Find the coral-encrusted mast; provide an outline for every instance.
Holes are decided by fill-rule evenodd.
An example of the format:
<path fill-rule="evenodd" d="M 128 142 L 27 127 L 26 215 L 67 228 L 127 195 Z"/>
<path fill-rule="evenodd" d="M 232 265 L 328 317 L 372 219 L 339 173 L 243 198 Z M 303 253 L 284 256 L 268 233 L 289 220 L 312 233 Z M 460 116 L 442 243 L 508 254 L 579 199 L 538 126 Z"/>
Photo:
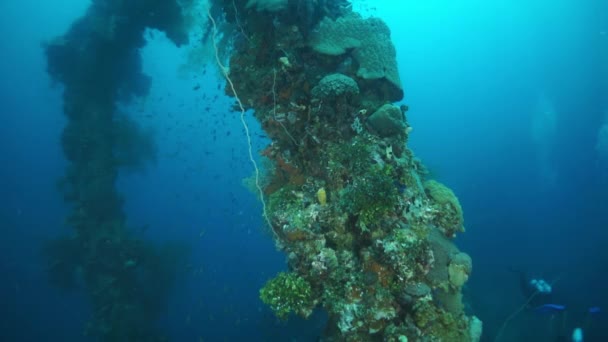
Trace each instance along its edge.
<path fill-rule="evenodd" d="M 122 197 L 115 186 L 120 167 L 140 167 L 154 152 L 151 137 L 143 134 L 127 116 L 118 111 L 116 103 L 147 94 L 149 80 L 141 71 L 140 49 L 145 43 L 143 35 L 147 27 L 163 30 L 176 44 L 186 43 L 187 39 L 180 5 L 175 0 L 131 1 L 95 0 L 82 18 L 73 23 L 68 32 L 45 47 L 49 75 L 64 86 L 64 112 L 68 121 L 60 139 L 68 163 L 62 185 L 64 199 L 72 207 L 65 224 L 74 230 L 71 235 L 51 242 L 46 249 L 49 259 L 49 267 L 54 279 L 65 286 L 76 285 L 76 273 L 80 274 L 91 305 L 92 319 L 87 323 L 86 334 L 99 341 L 160 341 L 166 339 L 156 326 L 156 320 L 164 307 L 173 273 L 172 264 L 160 250 L 136 237 L 127 229 Z"/>
<path fill-rule="evenodd" d="M 263 172 L 260 189 L 265 200 L 265 213 L 278 244 L 288 255 L 289 273 L 282 273 L 267 283 L 259 295 L 282 318 L 287 318 L 290 312 L 306 316 L 318 305 L 329 313 L 324 339 L 328 341 L 478 341 L 481 334 L 481 321 L 464 313 L 461 291 L 471 272 L 472 264 L 469 256 L 459 251 L 451 240 L 457 232 L 464 232 L 462 210 L 453 192 L 439 182 L 425 179 L 425 169 L 406 144 L 411 131 L 406 119 L 407 106 L 397 107 L 390 103 L 401 100 L 403 93 L 388 27 L 378 18 L 365 19 L 353 12 L 347 1 L 313 1 L 215 0 L 213 13 L 224 13 L 224 35 L 236 34 L 234 48 L 231 54 L 229 77 L 235 89 L 227 88 L 228 95 L 237 96 L 247 109 L 252 109 L 273 143 L 262 153 L 274 164 Z"/>

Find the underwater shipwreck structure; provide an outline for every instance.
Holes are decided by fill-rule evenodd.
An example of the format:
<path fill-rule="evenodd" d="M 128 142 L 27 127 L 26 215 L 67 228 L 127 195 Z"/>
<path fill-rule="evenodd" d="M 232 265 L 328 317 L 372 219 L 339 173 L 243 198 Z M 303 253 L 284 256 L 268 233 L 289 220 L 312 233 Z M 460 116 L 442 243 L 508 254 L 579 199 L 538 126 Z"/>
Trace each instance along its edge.
<path fill-rule="evenodd" d="M 216 52 L 229 50 L 229 67 L 225 66 L 219 54 L 217 61 L 227 80 L 226 93 L 238 101 L 234 108 L 243 114 L 251 109 L 272 142 L 262 153 L 272 166 L 262 169 L 256 168 L 256 182 L 264 207 L 264 215 L 279 248 L 287 254 L 289 271 L 278 274 L 261 289 L 260 296 L 279 318 L 286 319 L 293 313 L 307 318 L 316 307 L 322 307 L 330 316 L 322 339 L 326 341 L 479 341 L 483 324 L 480 320 L 465 313 L 462 298 L 462 289 L 472 271 L 471 257 L 459 250 L 452 241 L 456 234 L 464 232 L 462 209 L 455 194 L 443 184 L 426 178 L 425 168 L 408 147 L 408 137 L 412 130 L 407 121 L 407 106 L 394 106 L 404 95 L 389 29 L 379 18 L 364 18 L 352 10 L 348 1 L 266 0 L 213 0 L 209 15 L 215 29 L 213 36 Z M 227 42 L 231 42 L 233 49 L 218 49 Z"/>
<path fill-rule="evenodd" d="M 407 121 L 407 106 L 395 106 L 404 96 L 388 26 L 379 18 L 365 18 L 354 12 L 347 0 L 210 0 L 208 37 L 214 45 L 220 70 L 227 77 L 226 93 L 238 100 L 235 108 L 243 114 L 252 109 L 272 143 L 261 152 L 267 163 L 261 169 L 250 154 L 256 170 L 255 180 L 265 219 L 278 247 L 287 254 L 289 271 L 280 273 L 260 290 L 260 298 L 283 320 L 293 313 L 307 318 L 318 306 L 329 314 L 323 341 L 479 341 L 482 321 L 465 313 L 461 291 L 472 271 L 471 257 L 457 249 L 452 239 L 464 230 L 462 209 L 455 194 L 441 183 L 428 179 L 426 169 L 406 144 L 412 130 Z M 92 317 L 85 332 L 101 341 L 165 341 L 156 321 L 165 304 L 174 270 L 175 255 L 136 236 L 128 228 L 116 182 L 120 168 L 140 166 L 153 157 L 154 143 L 119 109 L 132 98 L 148 93 L 149 79 L 142 73 L 139 50 L 145 43 L 143 35 L 147 28 L 162 30 L 177 46 L 188 42 L 183 6 L 192 6 L 196 1 L 160 0 L 139 1 L 95 0 L 84 16 L 63 36 L 45 46 L 50 77 L 64 86 L 64 112 L 68 120 L 60 141 L 68 164 L 60 187 L 71 210 L 65 222 L 72 234 L 50 242 L 46 249 L 53 280 L 65 287 L 84 285 L 91 303 Z"/>
<path fill-rule="evenodd" d="M 71 209 L 65 223 L 71 230 L 71 234 L 49 242 L 45 248 L 50 274 L 55 282 L 65 288 L 83 286 L 91 304 L 92 317 L 86 327 L 85 334 L 99 341 L 161 341 L 167 338 L 158 328 L 157 319 L 164 309 L 175 270 L 175 262 L 181 251 L 180 246 L 156 246 L 137 236 L 126 227 L 126 218 L 122 208 L 123 200 L 115 185 L 120 168 L 139 168 L 154 156 L 154 145 L 150 135 L 146 134 L 120 110 L 120 104 L 126 104 L 135 96 L 146 95 L 150 83 L 149 78 L 141 72 L 141 59 L 138 51 L 145 43 L 143 35 L 147 27 L 163 31 L 177 45 L 186 43 L 188 38 L 183 25 L 182 8 L 175 0 L 142 1 L 94 0 L 84 16 L 74 22 L 66 34 L 45 45 L 49 73 L 52 79 L 63 86 L 63 107 L 67 122 L 60 139 L 67 165 L 65 175 L 59 183 L 64 199 Z"/>

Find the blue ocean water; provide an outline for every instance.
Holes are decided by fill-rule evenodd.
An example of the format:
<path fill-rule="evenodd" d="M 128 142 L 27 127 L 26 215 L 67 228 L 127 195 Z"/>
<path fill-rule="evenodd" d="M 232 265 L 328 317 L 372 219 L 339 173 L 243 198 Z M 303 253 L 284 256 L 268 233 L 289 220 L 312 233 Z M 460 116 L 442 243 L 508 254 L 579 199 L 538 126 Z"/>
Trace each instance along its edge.
<path fill-rule="evenodd" d="M 584 327 L 587 341 L 608 341 L 606 288 L 608 259 L 608 143 L 608 109 L 608 4 L 604 1 L 434 1 L 364 1 L 363 12 L 383 18 L 391 28 L 413 131 L 409 145 L 436 177 L 455 191 L 464 209 L 467 232 L 457 238 L 457 244 L 474 258 L 473 275 L 464 291 L 469 310 L 484 321 L 484 340 L 493 341 L 506 318 L 526 302 L 513 268 L 554 283 L 555 302 L 567 306 L 567 315 L 523 311 L 508 322 L 502 334 L 503 341 L 552 341 L 562 332 Z M 280 323 L 258 298 L 259 287 L 285 267 L 284 255 L 276 251 L 270 234 L 264 231 L 259 202 L 240 182 L 252 172 L 238 115 L 231 110 L 232 101 L 224 95 L 216 67 L 211 64 L 197 74 L 180 71 L 186 52 L 172 46 L 162 34 L 150 34 L 143 52 L 144 71 L 153 78 L 150 95 L 125 109 L 137 122 L 154 133 L 158 147 L 157 159 L 141 172 L 123 172 L 119 184 L 129 222 L 153 241 L 186 241 L 192 252 L 180 271 L 161 323 L 174 341 L 296 340 L 313 342 L 322 332 L 326 317 L 320 311 L 307 321 L 296 318 Z M 50 81 L 41 44 L 63 34 L 88 6 L 86 1 L 66 0 L 59 5 L 26 0 L 1 2 L 0 106 L 3 120 L 0 129 L 0 188 L 4 194 L 0 214 L 3 236 L 0 240 L 0 341 L 82 340 L 89 310 L 84 293 L 63 293 L 49 284 L 40 250 L 44 240 L 69 233 L 63 222 L 69 210 L 55 186 L 66 165 L 58 139 L 65 124 L 60 86 Z M 247 119 L 254 132 L 253 148 L 260 151 L 268 142 L 250 113 Z M 605 312 L 591 316 L 586 311 L 596 305 Z"/>

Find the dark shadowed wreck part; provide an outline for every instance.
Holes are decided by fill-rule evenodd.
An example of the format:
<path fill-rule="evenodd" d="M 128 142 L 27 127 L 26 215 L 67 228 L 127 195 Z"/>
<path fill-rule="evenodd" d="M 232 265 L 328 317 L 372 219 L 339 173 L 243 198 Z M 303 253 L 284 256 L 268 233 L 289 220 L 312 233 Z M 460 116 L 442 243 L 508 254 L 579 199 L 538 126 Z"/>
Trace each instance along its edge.
<path fill-rule="evenodd" d="M 68 165 L 60 185 L 65 201 L 72 207 L 65 224 L 73 229 L 69 236 L 49 242 L 45 249 L 50 273 L 57 284 L 67 287 L 83 284 L 91 304 L 92 317 L 86 328 L 86 334 L 99 341 L 162 341 L 167 339 L 155 323 L 164 308 L 182 246 L 156 247 L 136 236 L 127 229 L 122 197 L 115 188 L 120 168 L 140 168 L 154 156 L 154 146 L 151 136 L 144 134 L 128 117 L 117 110 L 117 104 L 147 94 L 150 82 L 147 76 L 142 73 L 139 51 L 145 43 L 143 33 L 148 28 L 162 30 L 177 46 L 187 42 L 187 34 L 180 5 L 174 0 L 132 1 L 106 0 L 94 0 L 85 15 L 72 24 L 68 32 L 45 46 L 49 75 L 63 86 L 64 112 L 68 120 L 61 137 L 61 143 Z"/>

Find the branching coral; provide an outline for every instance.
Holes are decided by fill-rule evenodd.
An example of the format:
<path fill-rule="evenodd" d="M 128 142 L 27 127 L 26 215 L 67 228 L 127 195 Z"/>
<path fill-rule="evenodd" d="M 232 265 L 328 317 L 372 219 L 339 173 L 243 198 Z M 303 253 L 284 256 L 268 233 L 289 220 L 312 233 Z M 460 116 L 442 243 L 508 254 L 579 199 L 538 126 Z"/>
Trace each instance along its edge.
<path fill-rule="evenodd" d="M 279 273 L 276 277 L 268 281 L 264 287 L 260 291 L 260 299 L 271 308 L 279 318 L 285 320 L 290 313 L 296 313 L 306 318 L 311 314 L 315 304 L 311 286 L 305 279 L 293 273 Z"/>

